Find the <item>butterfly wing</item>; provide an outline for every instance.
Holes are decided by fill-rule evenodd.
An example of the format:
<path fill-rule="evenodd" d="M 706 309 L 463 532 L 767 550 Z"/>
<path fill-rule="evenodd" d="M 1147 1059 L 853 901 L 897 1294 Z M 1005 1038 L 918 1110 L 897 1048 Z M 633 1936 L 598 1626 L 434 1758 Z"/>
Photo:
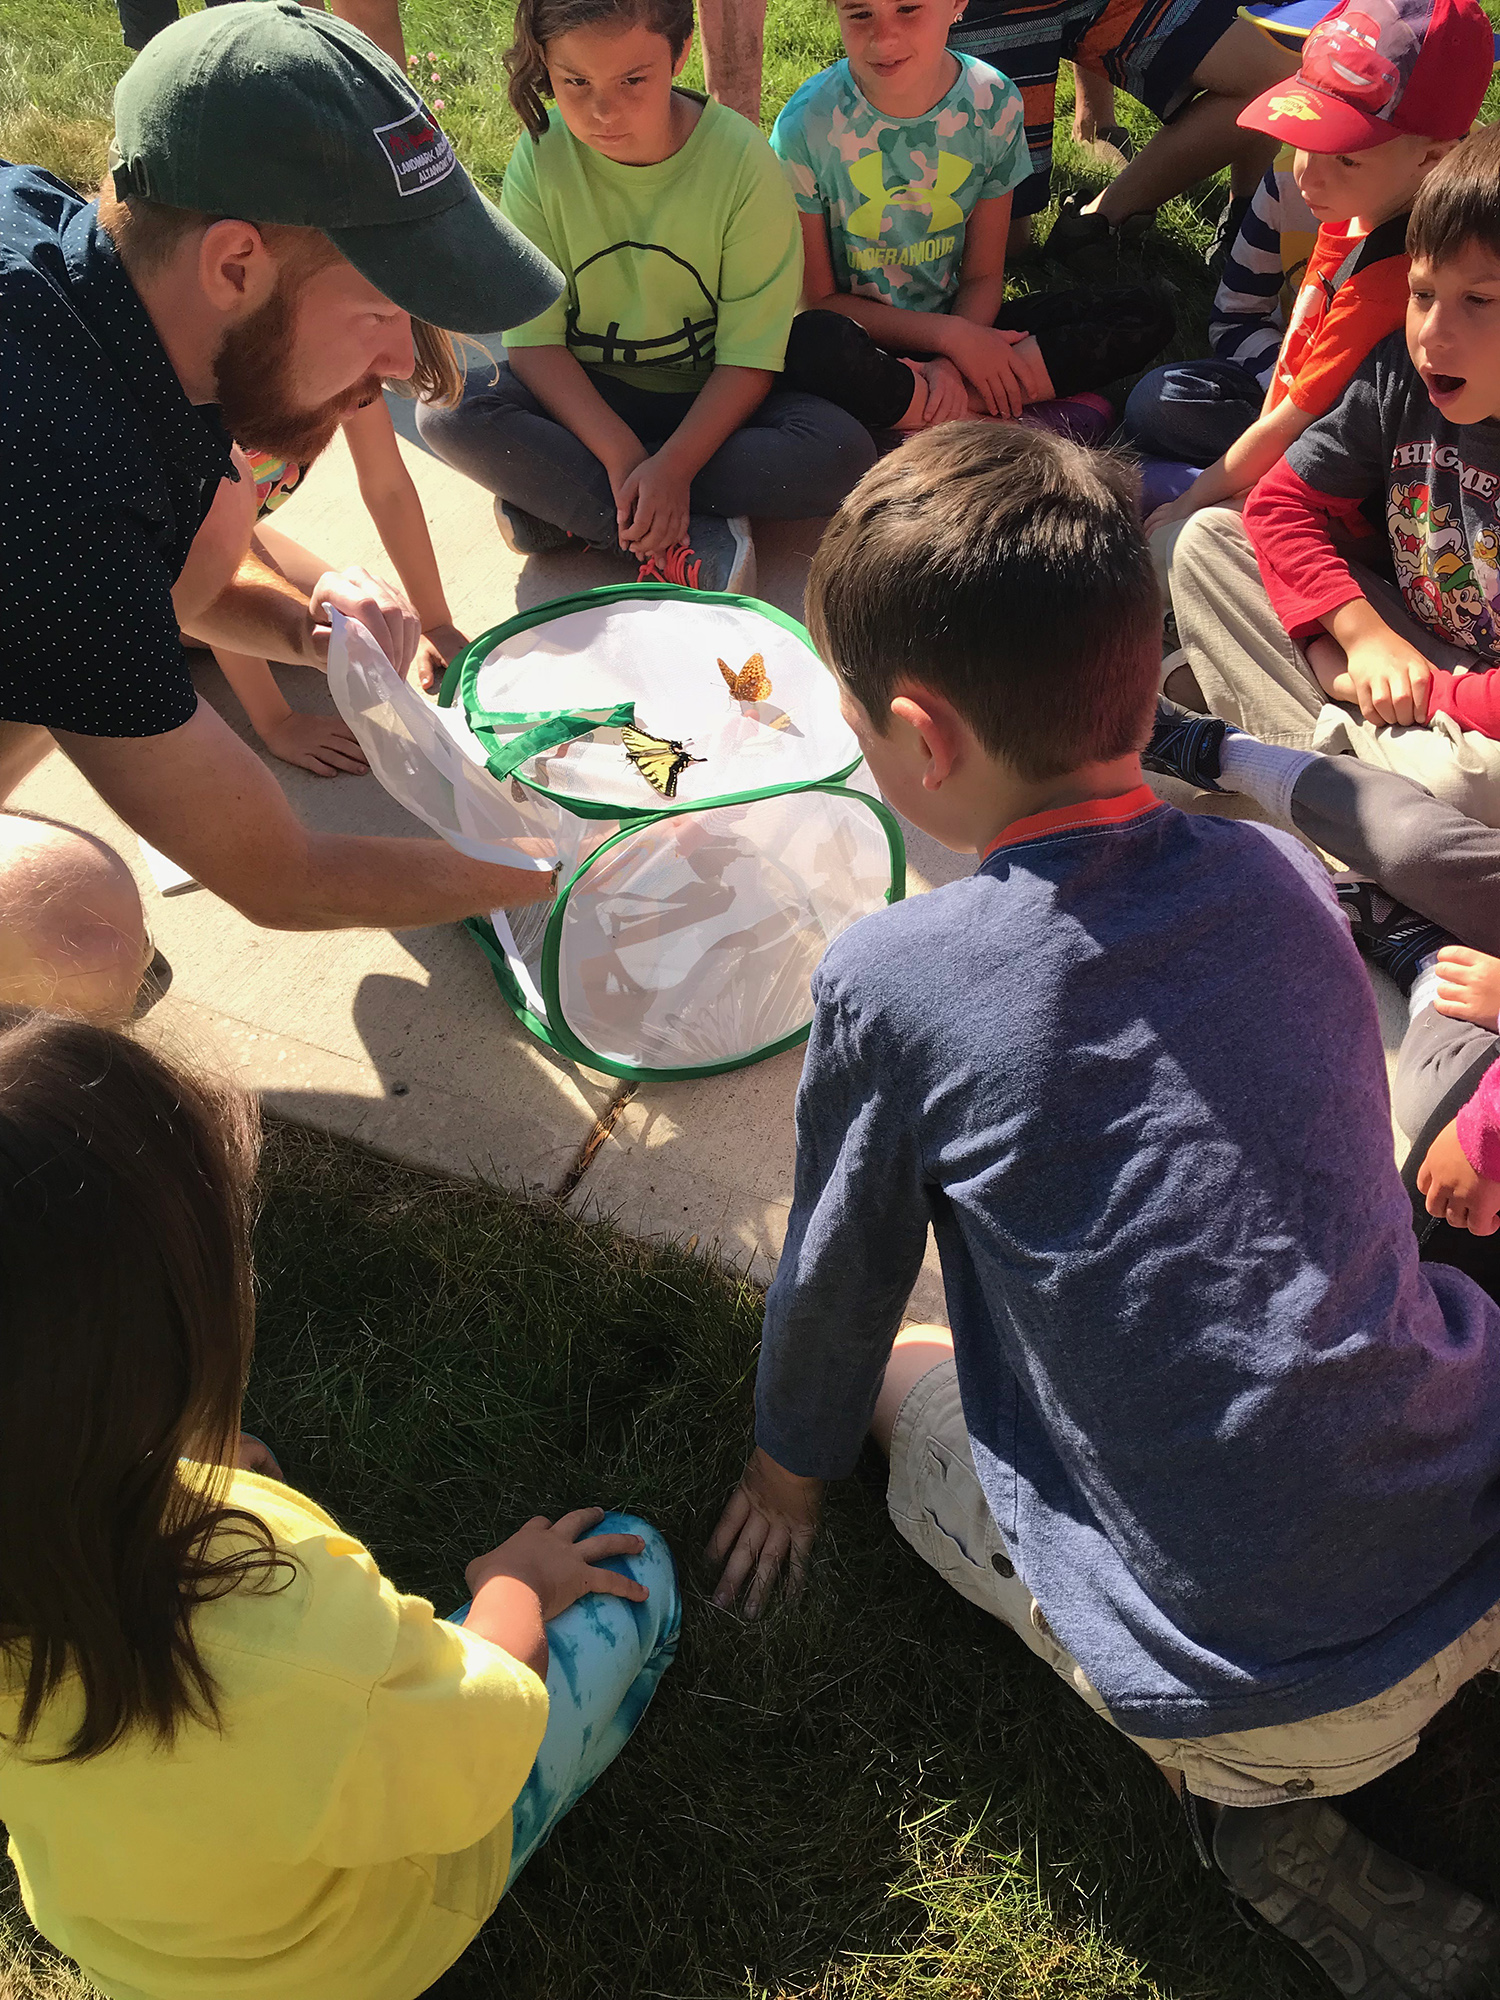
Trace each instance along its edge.
<path fill-rule="evenodd" d="M 627 758 L 653 788 L 665 798 L 674 798 L 680 773 L 691 764 L 706 761 L 689 754 L 679 741 L 657 738 L 627 725 L 620 733 Z"/>
<path fill-rule="evenodd" d="M 765 700 L 771 693 L 772 685 L 766 670 L 763 655 L 758 652 L 752 654 L 738 674 L 732 673 L 724 659 L 718 659 L 719 670 L 733 698 L 741 702 L 757 702 Z"/>

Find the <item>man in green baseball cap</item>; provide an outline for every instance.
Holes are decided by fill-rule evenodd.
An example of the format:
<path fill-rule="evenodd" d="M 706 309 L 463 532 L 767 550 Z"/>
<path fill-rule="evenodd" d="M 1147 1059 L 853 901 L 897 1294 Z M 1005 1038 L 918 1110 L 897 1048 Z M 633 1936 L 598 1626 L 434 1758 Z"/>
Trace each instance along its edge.
<path fill-rule="evenodd" d="M 252 656 L 323 666 L 334 609 L 361 621 L 404 672 L 421 635 L 415 611 L 394 587 L 360 570 L 327 574 L 304 595 L 254 545 L 255 491 L 242 446 L 308 463 L 348 414 L 414 369 L 411 315 L 460 333 L 499 330 L 536 316 L 561 290 L 561 277 L 476 189 L 403 72 L 355 27 L 290 0 L 240 0 L 192 15 L 156 35 L 119 84 L 110 174 L 95 204 L 38 170 L 0 164 L 0 418 L 11 476 L 0 539 L 0 808 L 27 770 L 56 744 L 141 837 L 254 920 L 273 927 L 409 926 L 454 920 L 546 894 L 546 874 L 476 863 L 441 842 L 322 837 L 302 828 L 268 770 L 195 692 L 179 632 Z M 44 1001 L 102 1015 L 127 1011 L 145 956 L 145 924 L 128 870 L 96 842 L 0 811 L 0 1001 Z"/>

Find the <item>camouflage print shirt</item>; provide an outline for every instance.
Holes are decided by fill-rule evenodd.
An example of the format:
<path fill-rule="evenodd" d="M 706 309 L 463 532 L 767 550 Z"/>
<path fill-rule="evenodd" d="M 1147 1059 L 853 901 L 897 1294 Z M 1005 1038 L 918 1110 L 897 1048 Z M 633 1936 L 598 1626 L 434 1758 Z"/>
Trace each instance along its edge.
<path fill-rule="evenodd" d="M 895 118 L 881 112 L 864 96 L 844 59 L 808 80 L 786 104 L 770 137 L 803 214 L 824 216 L 838 289 L 912 311 L 946 310 L 957 292 L 968 218 L 979 201 L 1004 197 L 1031 173 L 1020 94 L 1011 80 L 981 61 L 958 53 L 959 75 L 945 97 L 919 117 Z"/>

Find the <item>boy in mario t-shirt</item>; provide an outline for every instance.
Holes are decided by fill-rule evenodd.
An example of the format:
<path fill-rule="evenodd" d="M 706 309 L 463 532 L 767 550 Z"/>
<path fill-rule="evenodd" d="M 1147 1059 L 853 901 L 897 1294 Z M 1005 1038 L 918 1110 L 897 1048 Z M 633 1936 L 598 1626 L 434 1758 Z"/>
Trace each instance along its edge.
<path fill-rule="evenodd" d="M 1223 509 L 1206 514 L 1184 533 L 1173 574 L 1179 627 L 1193 673 L 1214 712 L 1262 737 L 1291 747 L 1346 751 L 1406 776 L 1478 821 L 1500 827 L 1500 708 L 1493 671 L 1500 655 L 1500 128 L 1488 128 L 1459 146 L 1429 178 L 1410 217 L 1410 295 L 1404 335 L 1392 334 L 1367 358 L 1338 405 L 1305 432 L 1280 465 L 1256 486 L 1227 537 Z"/>
<path fill-rule="evenodd" d="M 1179 498 L 1153 512 L 1146 526 L 1154 534 L 1214 505 L 1239 505 L 1248 489 L 1275 466 L 1301 433 L 1335 404 L 1364 357 L 1403 322 L 1407 292 L 1406 221 L 1414 199 L 1429 172 L 1467 134 L 1480 109 L 1495 59 L 1492 30 L 1477 0 L 1347 0 L 1308 34 L 1298 75 L 1249 104 L 1238 122 L 1294 146 L 1293 175 L 1320 229 L 1290 316 L 1260 417 Z M 1156 550 L 1160 562 L 1171 560 L 1174 601 L 1176 556 L 1167 545 Z"/>

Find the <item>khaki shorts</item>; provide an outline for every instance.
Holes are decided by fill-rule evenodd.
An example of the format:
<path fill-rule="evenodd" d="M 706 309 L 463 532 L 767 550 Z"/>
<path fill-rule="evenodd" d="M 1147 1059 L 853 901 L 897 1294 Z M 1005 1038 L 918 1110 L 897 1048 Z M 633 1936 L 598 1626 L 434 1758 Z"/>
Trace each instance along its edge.
<path fill-rule="evenodd" d="M 1360 1704 L 1292 1724 L 1179 1740 L 1130 1736 L 1160 1767 L 1181 1772 L 1193 1794 L 1228 1805 L 1259 1806 L 1307 1796 L 1337 1797 L 1364 1785 L 1414 1752 L 1420 1731 L 1471 1677 L 1500 1665 L 1499 1604 L 1457 1640 L 1393 1688 Z M 966 1598 L 1007 1625 L 1108 1722 L 1114 1719 L 1084 1671 L 1053 1634 L 1038 1604 L 1016 1572 L 989 1511 L 972 1460 L 953 1361 L 944 1361 L 918 1380 L 900 1406 L 892 1438 L 888 1506 L 894 1525 L 920 1556 Z"/>

